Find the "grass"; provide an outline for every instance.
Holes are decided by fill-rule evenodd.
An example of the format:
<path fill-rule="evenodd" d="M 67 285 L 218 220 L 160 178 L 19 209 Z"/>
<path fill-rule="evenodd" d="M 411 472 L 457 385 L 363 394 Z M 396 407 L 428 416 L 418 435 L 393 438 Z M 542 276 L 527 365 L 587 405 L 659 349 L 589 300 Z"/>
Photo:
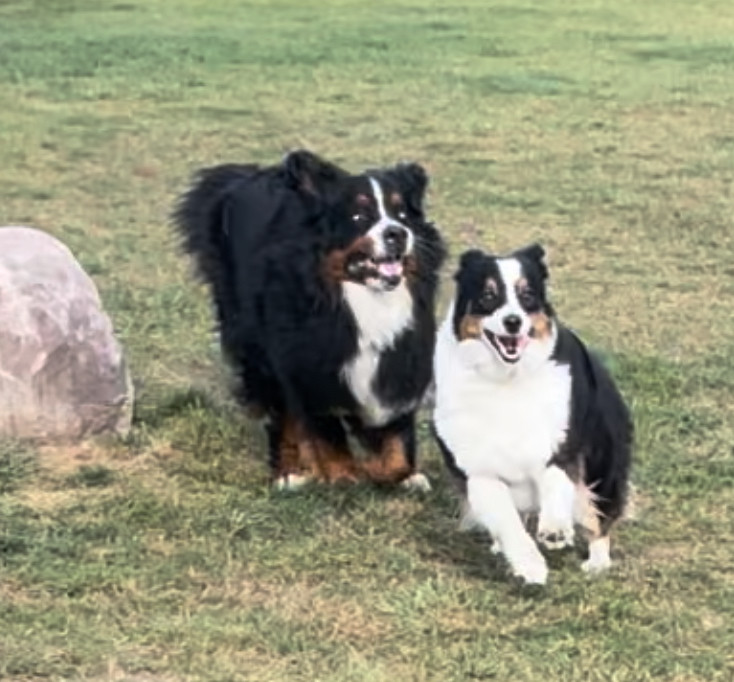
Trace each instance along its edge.
<path fill-rule="evenodd" d="M 64 239 L 94 278 L 130 358 L 138 395 L 133 432 L 123 440 L 59 447 L 2 444 L 0 457 L 0 678 L 12 680 L 317 680 L 322 681 L 441 680 L 726 681 L 734 675 L 733 433 L 729 405 L 734 382 L 734 326 L 726 304 L 733 294 L 732 180 L 734 176 L 734 12 L 725 0 L 487 2 L 439 3 L 431 0 L 299 2 L 164 0 L 8 0 L 0 3 L 0 224 L 33 224 Z M 470 244 L 500 250 L 541 239 L 550 252 L 554 300 L 564 319 L 604 352 L 635 412 L 637 519 L 620 527 L 614 546 L 616 569 L 596 582 L 582 577 L 575 553 L 552 557 L 551 584 L 543 591 L 524 590 L 508 578 L 481 535 L 455 533 L 456 507 L 424 424 L 421 457 L 435 490 L 424 496 L 340 487 L 280 496 L 267 488 L 262 433 L 233 406 L 214 339 L 208 298 L 178 251 L 167 219 L 173 202 L 196 167 L 227 161 L 272 161 L 295 146 L 308 146 L 354 169 L 408 158 L 423 162 L 432 174 L 430 211 L 451 242 L 453 257 Z M 452 290 L 449 265 L 441 310 Z"/>

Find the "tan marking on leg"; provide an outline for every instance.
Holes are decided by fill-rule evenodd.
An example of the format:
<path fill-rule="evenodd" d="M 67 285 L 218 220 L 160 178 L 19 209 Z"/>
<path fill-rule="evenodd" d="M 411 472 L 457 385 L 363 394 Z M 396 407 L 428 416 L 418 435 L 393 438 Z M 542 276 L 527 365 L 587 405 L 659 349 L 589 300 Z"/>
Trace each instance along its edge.
<path fill-rule="evenodd" d="M 594 493 L 583 482 L 577 482 L 576 487 L 577 494 L 574 514 L 576 522 L 581 525 L 590 541 L 601 536 L 601 524 L 600 520 L 601 516 L 596 506 Z"/>
<path fill-rule="evenodd" d="M 288 415 L 284 419 L 283 426 L 278 446 L 278 460 L 276 470 L 272 472 L 273 482 L 278 488 L 287 489 L 298 487 L 309 480 L 320 478 L 320 472 L 312 448 L 310 448 L 302 427 L 296 419 Z"/>
<path fill-rule="evenodd" d="M 360 477 L 360 470 L 350 451 L 346 448 L 339 448 L 322 439 L 311 437 L 307 442 L 310 450 L 314 455 L 318 467 L 320 480 L 331 483 L 339 481 L 357 482 Z"/>
<path fill-rule="evenodd" d="M 362 467 L 367 477 L 374 482 L 383 483 L 397 483 L 413 472 L 409 464 L 402 439 L 396 435 L 389 435 L 383 441 L 379 453 L 363 462 Z"/>
<path fill-rule="evenodd" d="M 299 429 L 295 420 L 289 416 L 285 416 L 284 422 L 280 439 L 278 446 L 278 468 L 276 472 L 276 476 L 280 476 L 287 475 L 291 473 L 304 473 L 302 470 L 299 449 Z"/>
<path fill-rule="evenodd" d="M 582 563 L 582 570 L 589 574 L 598 574 L 608 569 L 611 565 L 609 532 L 612 524 L 602 524 L 603 518 L 596 506 L 595 501 L 596 497 L 591 489 L 580 482 L 577 486 L 577 506 L 575 513 L 577 522 L 582 526 L 587 536 L 589 556 L 587 560 Z"/>

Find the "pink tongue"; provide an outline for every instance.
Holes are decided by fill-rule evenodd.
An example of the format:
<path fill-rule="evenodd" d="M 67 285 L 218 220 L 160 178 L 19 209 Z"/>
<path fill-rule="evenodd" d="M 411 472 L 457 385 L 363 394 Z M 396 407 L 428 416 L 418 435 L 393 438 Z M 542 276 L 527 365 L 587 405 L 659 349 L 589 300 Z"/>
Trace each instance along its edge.
<path fill-rule="evenodd" d="M 398 277 L 402 275 L 402 264 L 398 261 L 393 261 L 391 262 L 383 262 L 378 265 L 378 272 L 384 277 Z"/>
<path fill-rule="evenodd" d="M 501 337 L 500 341 L 506 350 L 511 353 L 515 353 L 523 349 L 527 344 L 529 340 L 527 336 L 521 336 L 517 337 Z"/>

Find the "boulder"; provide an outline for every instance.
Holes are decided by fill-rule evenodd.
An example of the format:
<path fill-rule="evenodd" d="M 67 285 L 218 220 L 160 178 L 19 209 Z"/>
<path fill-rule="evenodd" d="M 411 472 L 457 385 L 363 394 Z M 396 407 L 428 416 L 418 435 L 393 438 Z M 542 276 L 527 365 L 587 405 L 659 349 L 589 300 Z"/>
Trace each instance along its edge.
<path fill-rule="evenodd" d="M 109 319 L 103 310 L 96 286 L 66 246 L 47 233 L 29 227 L 0 227 L 0 436 L 49 440 L 76 440 L 89 436 L 108 432 L 121 434 L 130 429 L 133 397 L 132 385 L 121 347 L 116 339 Z"/>

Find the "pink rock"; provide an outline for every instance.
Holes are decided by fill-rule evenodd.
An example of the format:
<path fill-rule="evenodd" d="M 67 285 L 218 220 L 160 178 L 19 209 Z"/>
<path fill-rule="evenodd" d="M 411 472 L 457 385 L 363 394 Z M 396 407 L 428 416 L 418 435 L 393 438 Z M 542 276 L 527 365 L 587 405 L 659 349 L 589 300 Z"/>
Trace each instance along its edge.
<path fill-rule="evenodd" d="M 107 432 L 124 433 L 130 428 L 133 399 L 132 385 L 121 347 L 115 337 L 109 318 L 102 309 L 96 286 L 65 245 L 47 233 L 27 227 L 0 227 L 0 436 L 52 440 L 76 439 Z"/>

